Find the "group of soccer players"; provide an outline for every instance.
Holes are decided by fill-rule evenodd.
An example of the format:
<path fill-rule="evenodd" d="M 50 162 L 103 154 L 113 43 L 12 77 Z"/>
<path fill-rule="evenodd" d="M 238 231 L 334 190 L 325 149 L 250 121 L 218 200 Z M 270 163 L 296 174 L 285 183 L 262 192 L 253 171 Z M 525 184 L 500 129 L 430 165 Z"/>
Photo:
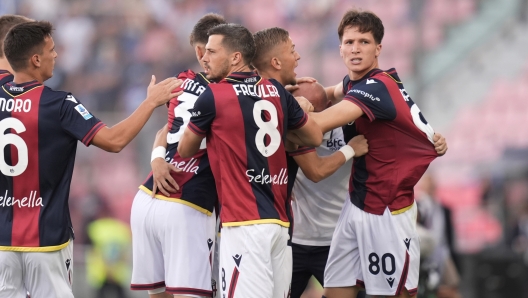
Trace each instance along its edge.
<path fill-rule="evenodd" d="M 153 77 L 146 99 L 130 117 L 109 129 L 69 93 L 51 90 L 41 84 L 51 76 L 56 55 L 49 23 L 26 20 L 12 28 L 5 38 L 4 49 L 13 75 L 2 79 L 0 94 L 0 128 L 2 148 L 0 190 L 0 215 L 0 261 L 7 266 L 0 268 L 0 297 L 24 297 L 27 291 L 34 297 L 71 297 L 71 256 L 73 235 L 67 201 L 77 140 L 114 152 L 121 150 L 139 131 L 157 106 L 168 102 L 168 123 L 157 134 L 151 158 L 152 171 L 134 199 L 131 214 L 133 241 L 133 268 L 131 289 L 148 291 L 151 297 L 289 297 L 299 297 L 312 273 L 325 285 L 324 297 L 356 297 L 361 287 L 370 295 L 415 297 L 418 280 L 419 249 L 413 188 L 432 160 L 448 150 L 444 138 L 434 132 L 405 90 L 395 70 L 381 71 L 378 66 L 384 29 L 381 21 L 374 13 L 351 10 L 344 14 L 338 29 L 340 52 L 348 72 L 342 83 L 327 88 L 322 100 L 309 102 L 303 97 L 294 97 L 285 87 L 307 79 L 297 79 L 294 71 L 300 58 L 287 31 L 281 28 L 268 28 L 253 34 L 241 25 L 229 24 L 219 15 L 207 14 L 193 28 L 190 39 L 203 72 L 188 70 L 157 84 Z M 292 177 L 287 152 L 302 171 Z M 292 239 L 291 197 L 295 197 L 293 204 L 295 224 Z M 318 265 L 308 268 L 313 259 Z"/>

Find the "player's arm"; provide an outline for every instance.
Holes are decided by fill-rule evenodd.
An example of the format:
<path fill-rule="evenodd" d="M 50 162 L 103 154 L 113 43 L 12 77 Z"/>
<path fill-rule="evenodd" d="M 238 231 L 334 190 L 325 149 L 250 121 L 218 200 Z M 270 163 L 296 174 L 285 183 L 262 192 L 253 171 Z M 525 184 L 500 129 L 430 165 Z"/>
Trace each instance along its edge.
<path fill-rule="evenodd" d="M 200 148 L 200 145 L 216 116 L 214 97 L 210 87 L 207 87 L 205 91 L 199 96 L 195 103 L 193 110 L 194 111 L 189 123 L 180 139 L 178 146 L 178 153 L 183 158 L 189 158 L 196 154 Z"/>
<path fill-rule="evenodd" d="M 354 103 L 347 100 L 343 100 L 338 103 L 328 108 L 323 111 L 316 113 L 310 113 L 311 118 L 318 124 L 320 128 L 323 132 L 327 132 L 338 127 L 340 127 L 354 121 L 363 115 L 363 110 Z"/>
<path fill-rule="evenodd" d="M 336 85 L 327 87 L 325 87 L 326 94 L 328 99 L 331 101 L 332 105 L 334 105 L 341 101 L 344 98 L 345 94 L 343 94 L 343 82 L 341 82 Z"/>
<path fill-rule="evenodd" d="M 165 125 L 157 132 L 153 147 L 151 158 L 151 165 L 153 177 L 153 185 L 152 196 L 154 197 L 158 189 L 166 196 L 170 196 L 171 193 L 175 193 L 179 190 L 179 186 L 171 175 L 171 172 L 180 172 L 181 170 L 165 160 L 167 143 L 168 125 Z"/>
<path fill-rule="evenodd" d="M 120 152 L 141 130 L 152 114 L 155 108 L 167 102 L 171 99 L 180 95 L 182 91 L 171 93 L 182 84 L 181 80 L 174 78 L 169 78 L 161 82 L 156 84 L 154 75 L 152 78 L 147 90 L 147 97 L 133 113 L 126 119 L 111 127 L 105 127 L 98 131 L 91 141 L 92 144 L 106 151 L 113 152 Z"/>
<path fill-rule="evenodd" d="M 349 141 L 348 144 L 344 146 L 339 150 L 328 156 L 321 157 L 314 151 L 310 151 L 304 154 L 295 155 L 295 153 L 292 154 L 294 159 L 308 179 L 316 183 L 328 177 L 334 173 L 352 157 L 358 157 L 364 155 L 368 152 L 368 143 L 363 135 L 358 135 Z"/>

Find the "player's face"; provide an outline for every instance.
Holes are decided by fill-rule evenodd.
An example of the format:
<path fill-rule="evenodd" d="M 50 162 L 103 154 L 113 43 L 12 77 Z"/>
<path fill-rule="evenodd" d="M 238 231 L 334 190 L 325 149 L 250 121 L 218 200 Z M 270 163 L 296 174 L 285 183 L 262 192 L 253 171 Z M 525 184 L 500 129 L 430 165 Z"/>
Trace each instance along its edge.
<path fill-rule="evenodd" d="M 55 50 L 55 46 L 52 36 L 45 37 L 45 42 L 40 58 L 41 63 L 40 70 L 42 77 L 44 81 L 52 77 L 56 58 L 57 54 Z"/>
<path fill-rule="evenodd" d="M 378 67 L 378 57 L 381 51 L 382 45 L 376 43 L 371 32 L 361 33 L 357 27 L 347 27 L 344 31 L 340 48 L 340 54 L 345 64 L 349 70 L 349 74 L 352 79 L 358 79 L 364 76 L 370 70 Z"/>
<path fill-rule="evenodd" d="M 298 65 L 298 61 L 301 57 L 300 56 L 295 49 L 295 45 L 291 39 L 292 38 L 288 38 L 288 41 L 279 45 L 280 51 L 279 58 L 281 62 L 281 71 L 280 69 L 281 83 L 286 85 L 290 84 L 291 85 L 296 85 L 296 74 L 294 70 Z"/>
<path fill-rule="evenodd" d="M 223 35 L 210 35 L 208 41 L 205 47 L 205 53 L 202 59 L 203 66 L 208 79 L 216 81 L 220 81 L 228 75 L 230 70 L 230 63 L 229 58 L 230 54 L 226 48 L 222 45 Z"/>

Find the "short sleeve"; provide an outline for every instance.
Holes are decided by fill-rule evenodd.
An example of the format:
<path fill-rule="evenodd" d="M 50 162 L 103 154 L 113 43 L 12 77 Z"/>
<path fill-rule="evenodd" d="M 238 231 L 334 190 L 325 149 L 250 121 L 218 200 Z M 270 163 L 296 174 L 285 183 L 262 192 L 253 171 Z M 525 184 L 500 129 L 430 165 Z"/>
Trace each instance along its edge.
<path fill-rule="evenodd" d="M 359 106 L 371 121 L 378 119 L 381 120 L 394 120 L 396 117 L 396 108 L 386 86 L 382 81 L 375 79 L 366 79 L 355 85 L 347 92 L 345 99 L 350 101 Z"/>
<path fill-rule="evenodd" d="M 191 131 L 198 135 L 203 136 L 209 131 L 212 123 L 216 115 L 214 96 L 212 91 L 210 87 L 207 87 L 205 91 L 199 96 L 195 103 L 189 125 L 188 126 Z"/>
<path fill-rule="evenodd" d="M 105 124 L 95 117 L 71 94 L 67 94 L 61 104 L 60 113 L 60 119 L 62 128 L 75 138 L 81 141 L 84 145 L 89 146 L 93 138 L 99 130 L 106 126 Z"/>
<path fill-rule="evenodd" d="M 283 95 L 286 101 L 286 105 L 287 111 L 283 112 L 287 115 L 288 124 L 287 122 L 287 128 L 291 130 L 298 129 L 305 125 L 308 119 L 308 115 L 304 112 L 293 95 L 289 92 L 277 81 L 273 79 L 269 81 L 278 89 L 281 98 Z"/>

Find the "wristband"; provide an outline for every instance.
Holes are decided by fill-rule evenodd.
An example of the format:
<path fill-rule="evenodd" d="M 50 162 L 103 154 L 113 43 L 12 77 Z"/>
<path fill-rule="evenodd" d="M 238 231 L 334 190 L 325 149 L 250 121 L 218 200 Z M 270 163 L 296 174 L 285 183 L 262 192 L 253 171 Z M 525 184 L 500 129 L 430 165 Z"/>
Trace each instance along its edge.
<path fill-rule="evenodd" d="M 346 145 L 342 147 L 338 150 L 344 154 L 346 161 L 350 160 L 353 156 L 354 158 L 355 153 L 354 149 L 350 146 L 348 145 Z"/>
<path fill-rule="evenodd" d="M 166 153 L 166 148 L 162 146 L 157 146 L 159 147 L 154 148 L 151 155 L 151 163 L 154 159 L 159 158 L 165 159 Z"/>

